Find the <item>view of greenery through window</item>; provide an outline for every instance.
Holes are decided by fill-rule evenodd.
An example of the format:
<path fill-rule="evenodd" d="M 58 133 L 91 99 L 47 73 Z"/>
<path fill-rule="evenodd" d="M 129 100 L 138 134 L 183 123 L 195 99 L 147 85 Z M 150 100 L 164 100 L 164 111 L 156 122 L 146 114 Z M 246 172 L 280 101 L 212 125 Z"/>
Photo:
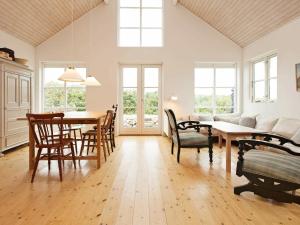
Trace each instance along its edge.
<path fill-rule="evenodd" d="M 195 112 L 198 113 L 214 114 L 218 114 L 235 113 L 236 86 L 236 72 L 234 67 L 227 66 L 223 68 L 214 66 L 209 67 L 207 66 L 195 68 Z"/>
<path fill-rule="evenodd" d="M 64 72 L 65 68 L 44 68 L 44 106 L 43 111 L 46 112 L 69 111 L 85 111 L 86 109 L 85 104 L 86 106 L 85 95 L 85 87 L 78 83 L 68 83 L 64 84 L 64 82 L 58 80 L 58 77 Z M 76 70 L 80 73 L 85 77 L 86 69 L 84 68 L 77 68 Z"/>
<path fill-rule="evenodd" d="M 123 100 L 124 110 L 124 114 L 128 115 L 132 115 L 136 114 L 137 100 L 136 90 L 124 90 L 123 93 Z M 158 99 L 159 99 L 157 90 L 156 92 L 149 92 L 145 93 L 144 102 L 144 106 L 145 114 L 152 115 L 157 115 L 158 113 Z"/>

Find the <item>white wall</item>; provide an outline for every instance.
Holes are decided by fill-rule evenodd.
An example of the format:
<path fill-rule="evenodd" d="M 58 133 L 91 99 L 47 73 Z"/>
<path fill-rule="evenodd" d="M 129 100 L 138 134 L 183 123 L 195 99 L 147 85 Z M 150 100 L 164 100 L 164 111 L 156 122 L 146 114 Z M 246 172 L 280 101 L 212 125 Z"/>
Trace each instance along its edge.
<path fill-rule="evenodd" d="M 243 54 L 244 64 L 244 112 L 256 112 L 265 115 L 282 116 L 289 117 L 300 118 L 300 92 L 296 92 L 295 64 L 300 63 L 300 18 L 299 18 L 267 35 L 244 48 Z M 252 103 L 250 97 L 250 85 L 249 62 L 251 59 L 258 56 L 274 50 L 278 53 L 278 100 L 274 103 Z"/>
<path fill-rule="evenodd" d="M 117 1 L 111 1 L 108 5 L 102 4 L 75 22 L 75 57 L 72 57 L 71 44 L 71 30 L 70 26 L 66 28 L 48 40 L 37 47 L 36 64 L 38 70 L 39 63 L 45 61 L 81 61 L 86 62 L 91 72 L 102 84 L 102 88 L 89 87 L 87 93 L 87 106 L 88 110 L 103 110 L 117 101 L 118 91 L 118 67 L 119 63 L 163 63 L 163 102 L 166 107 L 171 95 L 177 95 L 178 97 L 176 112 L 179 116 L 192 113 L 194 105 L 193 72 L 195 62 L 234 62 L 241 63 L 242 49 L 230 40 L 182 7 L 178 5 L 174 6 L 171 0 L 165 0 L 164 37 L 164 47 L 160 48 L 117 48 Z M 90 35 L 92 40 L 92 53 L 89 57 L 88 46 Z"/>
<path fill-rule="evenodd" d="M 25 58 L 29 60 L 28 64 L 31 69 L 34 69 L 35 67 L 35 47 L 21 40 L 20 40 L 13 36 L 7 33 L 0 30 L 0 47 L 6 47 L 11 49 L 15 51 L 15 57 L 20 58 Z"/>

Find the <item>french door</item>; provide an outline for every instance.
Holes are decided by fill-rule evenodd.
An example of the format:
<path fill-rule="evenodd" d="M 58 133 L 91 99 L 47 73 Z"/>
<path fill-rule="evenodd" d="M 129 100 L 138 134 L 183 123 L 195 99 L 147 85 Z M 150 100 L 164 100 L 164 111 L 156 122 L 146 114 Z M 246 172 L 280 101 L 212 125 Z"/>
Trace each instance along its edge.
<path fill-rule="evenodd" d="M 120 134 L 161 134 L 161 65 L 121 65 L 120 68 L 120 128 Z"/>

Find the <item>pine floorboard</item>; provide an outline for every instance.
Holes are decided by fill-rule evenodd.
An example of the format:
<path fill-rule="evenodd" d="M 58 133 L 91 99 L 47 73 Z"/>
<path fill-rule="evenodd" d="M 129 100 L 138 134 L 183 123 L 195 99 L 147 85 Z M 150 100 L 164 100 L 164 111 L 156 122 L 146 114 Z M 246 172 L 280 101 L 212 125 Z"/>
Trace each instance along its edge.
<path fill-rule="evenodd" d="M 221 149 L 214 145 L 214 162 L 210 166 L 207 149 L 202 149 L 199 156 L 194 149 L 182 149 L 181 163 L 177 164 L 175 155 L 170 155 L 170 143 L 167 138 L 158 136 L 148 137 L 123 136 L 117 138 L 117 148 L 108 158 L 107 162 L 102 162 L 101 168 L 97 171 L 95 162 L 81 161 L 75 171 L 70 161 L 65 163 L 63 174 L 63 182 L 59 182 L 58 170 L 56 162 L 52 162 L 51 172 L 48 172 L 47 163 L 41 161 L 34 184 L 30 183 L 30 172 L 28 172 L 28 147 L 6 154 L 0 161 L 0 225 L 133 225 L 214 225 L 253 224 L 257 225 L 294 224 L 300 224 L 300 206 L 296 204 L 283 204 L 262 198 L 251 193 L 244 193 L 240 196 L 233 195 L 233 186 L 244 184 L 246 180 L 235 175 L 237 148 L 233 146 L 232 161 L 232 174 L 225 173 L 225 148 Z"/>

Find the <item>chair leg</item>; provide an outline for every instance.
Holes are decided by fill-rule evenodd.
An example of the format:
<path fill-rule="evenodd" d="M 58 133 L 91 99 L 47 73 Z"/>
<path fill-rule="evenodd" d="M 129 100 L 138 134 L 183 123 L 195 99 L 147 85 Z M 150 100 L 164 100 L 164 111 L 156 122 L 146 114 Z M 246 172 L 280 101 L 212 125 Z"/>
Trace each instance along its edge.
<path fill-rule="evenodd" d="M 50 172 L 51 164 L 50 158 L 51 150 L 50 148 L 49 148 L 47 149 L 48 159 L 48 169 Z"/>
<path fill-rule="evenodd" d="M 79 156 L 80 155 L 81 157 L 84 149 L 85 138 L 85 135 L 82 136 L 81 134 L 82 140 L 80 152 Z M 80 163 L 80 158 L 79 161 Z"/>
<path fill-rule="evenodd" d="M 211 143 L 209 146 L 209 153 L 210 163 L 214 162 L 213 161 L 213 148 Z"/>
<path fill-rule="evenodd" d="M 178 146 L 177 157 L 177 162 L 180 163 L 180 150 L 181 152 L 180 146 Z"/>
<path fill-rule="evenodd" d="M 105 142 L 107 147 L 108 155 L 110 155 L 110 149 L 109 145 L 108 138 L 107 136 L 109 135 L 105 134 Z"/>
<path fill-rule="evenodd" d="M 75 155 L 73 143 L 71 142 L 70 146 L 71 144 L 70 148 L 71 146 L 71 152 L 73 161 L 74 167 L 76 170 L 76 166 Z"/>
<path fill-rule="evenodd" d="M 111 127 L 109 133 L 109 137 L 110 139 L 109 140 L 111 145 L 111 149 L 113 153 L 114 144 L 113 143 L 112 131 Z"/>
<path fill-rule="evenodd" d="M 171 151 L 172 156 L 174 153 L 174 142 L 172 140 Z"/>
<path fill-rule="evenodd" d="M 96 135 L 93 135 L 93 143 L 92 152 L 94 152 L 95 147 L 97 144 Z"/>
<path fill-rule="evenodd" d="M 200 148 L 197 148 L 197 152 L 199 155 L 200 151 Z"/>
<path fill-rule="evenodd" d="M 62 181 L 62 158 L 61 160 L 62 153 L 62 149 L 59 148 L 57 149 L 58 153 L 58 165 L 59 171 L 60 181 Z"/>
<path fill-rule="evenodd" d="M 87 156 L 89 153 L 90 143 L 91 139 L 91 135 L 88 135 L 88 139 L 87 150 Z"/>
<path fill-rule="evenodd" d="M 104 137 L 101 131 L 101 138 L 103 146 L 103 149 L 105 161 L 107 160 L 106 154 L 106 150 Z M 100 142 L 100 144 L 101 144 L 101 143 Z"/>
<path fill-rule="evenodd" d="M 74 140 L 75 146 L 76 156 L 78 153 L 77 140 L 76 130 L 74 128 L 73 132 L 74 136 Z"/>
<path fill-rule="evenodd" d="M 39 148 L 37 154 L 35 161 L 33 173 L 32 174 L 31 183 L 35 182 L 34 181 L 35 176 L 38 165 L 40 159 L 41 151 L 42 153 L 42 148 Z"/>
<path fill-rule="evenodd" d="M 115 142 L 115 131 L 113 127 L 112 130 L 112 137 L 113 147 L 116 147 Z"/>

